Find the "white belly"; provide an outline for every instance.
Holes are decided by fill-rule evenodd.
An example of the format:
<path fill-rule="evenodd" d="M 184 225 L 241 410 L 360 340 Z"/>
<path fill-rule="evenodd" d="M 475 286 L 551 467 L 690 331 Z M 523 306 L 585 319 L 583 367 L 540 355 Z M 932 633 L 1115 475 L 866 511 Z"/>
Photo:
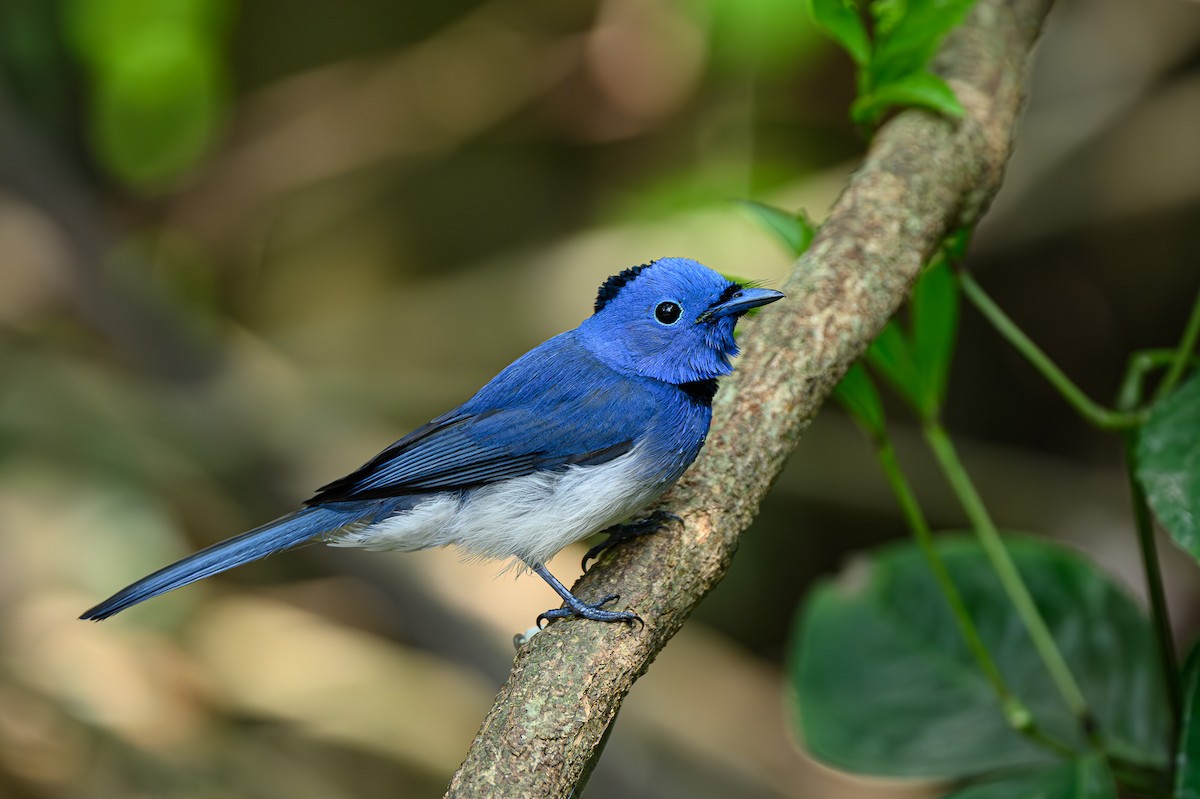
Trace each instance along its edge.
<path fill-rule="evenodd" d="M 490 484 L 460 496 L 449 495 L 432 498 L 413 509 L 355 530 L 347 530 L 329 543 L 338 546 L 354 546 L 380 550 L 414 550 L 455 544 L 471 555 L 487 558 L 506 558 L 515 556 L 532 563 L 542 563 L 568 544 L 630 517 L 660 495 L 668 485 L 646 478 L 638 447 L 626 454 L 600 466 L 574 466 L 559 472 L 543 472 Z"/>

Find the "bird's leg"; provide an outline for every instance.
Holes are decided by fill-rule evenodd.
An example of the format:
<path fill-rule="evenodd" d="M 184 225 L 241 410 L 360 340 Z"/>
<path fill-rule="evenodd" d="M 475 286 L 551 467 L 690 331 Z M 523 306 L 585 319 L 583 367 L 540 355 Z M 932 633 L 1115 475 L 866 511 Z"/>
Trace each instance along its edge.
<path fill-rule="evenodd" d="M 593 604 L 586 603 L 576 597 L 540 563 L 527 563 L 531 569 L 544 579 L 564 601 L 566 607 L 547 610 L 537 617 L 536 624 L 540 629 L 544 620 L 548 622 L 556 619 L 574 616 L 597 621 L 609 622 L 644 623 L 636 613 L 629 611 L 614 611 L 604 610 L 603 606 L 619 598 L 619 594 L 609 594 Z"/>
<path fill-rule="evenodd" d="M 605 540 L 591 547 L 584 555 L 582 561 L 582 568 L 586 573 L 589 561 L 597 558 L 601 553 L 614 546 L 630 539 L 657 532 L 666 522 L 673 521 L 682 523 L 682 519 L 677 515 L 667 511 L 659 510 L 642 519 L 627 523 L 615 525 L 602 531 L 607 536 Z"/>

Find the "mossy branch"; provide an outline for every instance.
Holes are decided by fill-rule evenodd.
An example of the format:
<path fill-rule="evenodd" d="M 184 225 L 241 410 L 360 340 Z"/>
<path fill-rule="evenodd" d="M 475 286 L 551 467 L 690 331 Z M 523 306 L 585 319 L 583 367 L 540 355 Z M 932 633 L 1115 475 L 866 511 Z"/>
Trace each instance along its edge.
<path fill-rule="evenodd" d="M 782 287 L 789 296 L 747 324 L 737 373 L 718 393 L 713 429 L 701 457 L 660 505 L 684 518 L 659 534 L 625 545 L 580 580 L 575 589 L 584 598 L 619 592 L 622 606 L 635 609 L 647 620 L 644 628 L 573 621 L 555 623 L 519 651 L 511 673 L 447 791 L 449 797 L 570 797 L 632 685 L 728 569 L 738 542 L 802 432 L 846 370 L 894 313 L 921 267 L 954 228 L 975 223 L 1000 186 L 1021 106 L 1031 52 L 1051 0 L 980 0 L 966 22 L 949 37 L 935 64 L 967 111 L 957 122 L 919 111 L 906 111 L 884 125 L 814 242 Z"/>

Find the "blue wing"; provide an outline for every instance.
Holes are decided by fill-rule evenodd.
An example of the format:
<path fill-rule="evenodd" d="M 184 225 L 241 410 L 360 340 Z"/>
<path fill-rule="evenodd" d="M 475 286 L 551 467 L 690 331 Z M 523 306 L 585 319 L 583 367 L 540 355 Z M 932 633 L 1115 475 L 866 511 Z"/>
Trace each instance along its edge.
<path fill-rule="evenodd" d="M 640 378 L 625 377 L 602 364 L 576 341 L 573 330 L 547 341 L 510 365 L 465 404 L 405 436 L 356 471 L 321 488 L 307 505 L 466 489 L 543 470 L 602 463 L 629 452 L 656 414 L 656 397 Z"/>

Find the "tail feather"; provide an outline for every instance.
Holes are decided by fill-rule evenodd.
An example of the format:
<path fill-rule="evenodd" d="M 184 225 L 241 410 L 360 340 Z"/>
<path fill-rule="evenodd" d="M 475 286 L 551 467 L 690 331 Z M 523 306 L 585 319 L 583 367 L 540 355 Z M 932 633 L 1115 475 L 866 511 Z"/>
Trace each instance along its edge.
<path fill-rule="evenodd" d="M 87 620 L 102 620 L 143 601 L 191 583 L 294 546 L 323 533 L 352 523 L 357 519 L 327 508 L 309 507 L 232 538 L 218 543 L 163 568 L 125 588 L 108 599 L 83 613 L 80 618 Z"/>

